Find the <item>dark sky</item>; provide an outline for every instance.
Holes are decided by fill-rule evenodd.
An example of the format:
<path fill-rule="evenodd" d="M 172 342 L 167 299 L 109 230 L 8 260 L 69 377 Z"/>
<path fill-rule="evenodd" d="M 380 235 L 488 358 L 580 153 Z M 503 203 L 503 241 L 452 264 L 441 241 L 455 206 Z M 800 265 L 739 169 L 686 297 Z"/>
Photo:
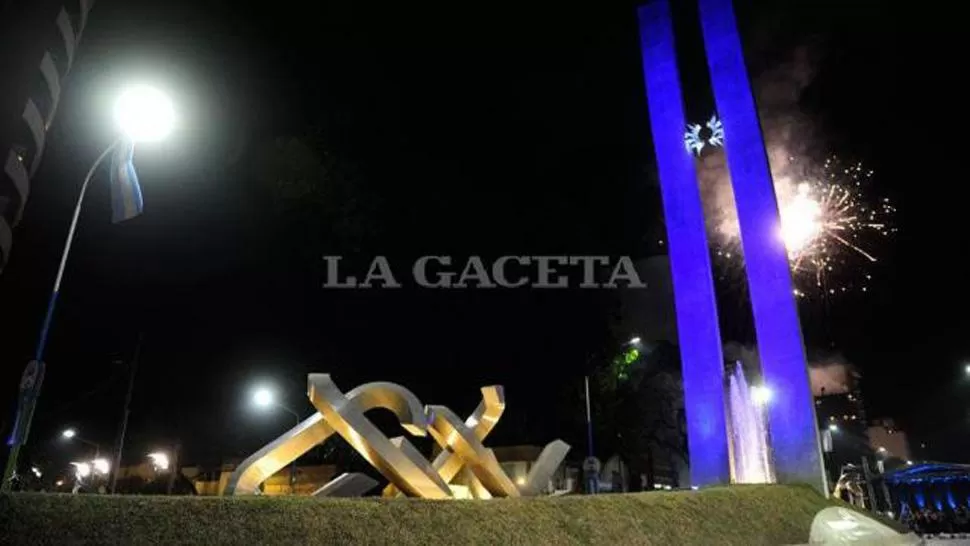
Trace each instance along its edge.
<path fill-rule="evenodd" d="M 283 431 L 289 417 L 256 414 L 246 405 L 249 387 L 262 380 L 277 384 L 291 406 L 310 412 L 302 390 L 307 372 L 330 372 L 344 391 L 370 379 L 402 382 L 427 403 L 445 403 L 463 415 L 477 404 L 478 386 L 504 383 L 510 407 L 493 441 L 543 443 L 559 436 L 582 445 L 571 415 L 582 416 L 580 401 L 562 393 L 580 385 L 587 354 L 608 345 L 617 296 L 593 291 L 324 291 L 322 255 L 342 255 L 359 267 L 382 254 L 404 269 L 419 255 L 588 254 L 645 257 L 661 252 L 652 243 L 662 232 L 632 4 L 321 3 L 276 2 L 250 8 L 231 1 L 99 1 L 94 10 L 8 265 L 0 280 L 4 415 L 12 415 L 14 386 L 31 353 L 79 181 L 96 152 L 111 140 L 110 101 L 120 85 L 131 78 L 157 81 L 172 92 L 180 113 L 180 127 L 169 142 L 140 146 L 137 162 L 145 196 L 146 214 L 124 225 L 110 225 L 105 180 L 90 193 L 65 282 L 47 358 L 48 373 L 31 440 L 31 453 L 40 458 L 62 456 L 56 433 L 68 423 L 105 446 L 113 441 L 124 393 L 125 371 L 113 360 L 130 358 L 139 332 L 146 333 L 130 424 L 129 457 L 179 439 L 196 461 L 246 454 Z M 936 84 L 930 59 L 938 59 L 947 34 L 906 26 L 917 17 L 901 10 L 889 14 L 880 2 L 748 2 L 737 3 L 753 78 L 777 68 L 799 48 L 812 47 L 816 75 L 795 106 L 819 128 L 819 146 L 866 161 L 877 171 L 876 189 L 897 201 L 899 235 L 885 248 L 869 295 L 803 309 L 807 346 L 842 355 L 862 370 L 871 414 L 894 416 L 917 437 L 967 436 L 970 382 L 961 381 L 970 300 L 960 263 L 968 240 L 956 193 L 964 175 L 931 140 L 931 122 L 950 89 Z M 292 185 L 278 186 L 280 153 L 301 159 L 302 143 L 313 143 L 313 160 L 328 174 L 322 194 L 287 200 Z M 950 441 L 931 456 L 954 459 L 966 452 Z"/>

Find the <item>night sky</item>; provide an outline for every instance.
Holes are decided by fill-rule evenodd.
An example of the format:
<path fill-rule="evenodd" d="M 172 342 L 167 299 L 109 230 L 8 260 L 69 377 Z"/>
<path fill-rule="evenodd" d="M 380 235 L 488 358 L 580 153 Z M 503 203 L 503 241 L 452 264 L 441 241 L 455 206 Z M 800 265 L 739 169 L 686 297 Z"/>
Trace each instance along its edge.
<path fill-rule="evenodd" d="M 68 424 L 106 447 L 114 441 L 124 397 L 126 370 L 140 332 L 144 335 L 125 458 L 181 441 L 188 461 L 209 462 L 245 455 L 285 430 L 292 417 L 249 410 L 249 388 L 262 381 L 276 385 L 291 407 L 311 413 L 303 392 L 307 372 L 330 372 L 343 391 L 370 380 L 399 381 L 426 403 L 445 403 L 464 416 L 477 405 L 480 385 L 504 384 L 510 407 L 489 443 L 544 443 L 558 437 L 582 447 L 580 386 L 589 355 L 615 343 L 617 307 L 625 296 L 589 290 L 324 290 L 324 255 L 340 255 L 358 275 L 375 255 L 386 255 L 401 273 L 420 255 L 560 255 L 659 256 L 663 227 L 643 90 L 634 4 L 623 3 L 424 3 L 325 2 L 313 9 L 284 1 L 250 7 L 218 0 L 99 0 L 92 12 L 7 268 L 0 277 L 0 357 L 4 432 L 11 426 L 18 375 L 30 358 L 80 180 L 91 161 L 112 138 L 111 99 L 124 81 L 154 81 L 171 92 L 180 114 L 179 130 L 166 142 L 138 147 L 137 164 L 145 198 L 145 215 L 122 225 L 110 225 L 108 186 L 101 178 L 87 198 L 50 344 L 46 379 L 27 455 L 49 460 L 73 456 L 57 435 Z M 897 237 L 882 247 L 869 293 L 802 307 L 806 344 L 812 353 L 840 356 L 862 370 L 869 415 L 894 417 L 929 459 L 968 460 L 970 381 L 963 378 L 963 360 L 970 361 L 970 291 L 964 281 L 963 150 L 955 87 L 941 84 L 934 63 L 944 61 L 950 35 L 925 5 L 916 14 L 874 2 L 738 2 L 739 18 L 755 85 L 806 50 L 814 73 L 791 106 L 814 126 L 811 151 L 835 150 L 876 169 L 876 191 L 893 198 L 899 208 Z M 687 70 L 688 95 L 704 82 Z M 725 328 L 743 343 L 746 328 Z M 734 323 L 731 303 L 721 321 Z"/>

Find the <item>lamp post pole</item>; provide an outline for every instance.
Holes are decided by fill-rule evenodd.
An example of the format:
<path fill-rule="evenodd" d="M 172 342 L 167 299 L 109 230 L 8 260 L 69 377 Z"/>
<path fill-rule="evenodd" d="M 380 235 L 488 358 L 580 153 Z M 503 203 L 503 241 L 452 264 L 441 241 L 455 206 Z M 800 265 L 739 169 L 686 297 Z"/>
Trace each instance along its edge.
<path fill-rule="evenodd" d="M 100 445 L 94 442 L 89 441 L 79 437 L 76 438 L 82 442 L 87 444 L 95 449 L 95 455 L 94 459 L 100 459 Z"/>
<path fill-rule="evenodd" d="M 120 469 L 122 453 L 124 446 L 129 415 L 130 415 L 130 404 L 132 397 L 138 363 L 144 337 L 143 333 L 139 334 L 134 354 L 130 365 L 129 374 L 129 382 L 124 405 L 118 442 L 117 444 L 110 486 L 110 493 L 115 494 L 118 476 Z"/>
<path fill-rule="evenodd" d="M 88 171 L 83 181 L 73 214 L 66 240 L 63 248 L 58 270 L 48 303 L 33 361 L 29 363 L 25 372 L 25 379 L 34 367 L 33 375 L 36 379 L 27 390 L 22 388 L 21 401 L 12 435 L 8 442 L 10 450 L 0 487 L 0 491 L 9 491 L 12 479 L 16 471 L 20 449 L 27 440 L 35 407 L 40 394 L 45 366 L 43 359 L 49 332 L 65 269 L 74 238 L 80 213 L 89 184 L 97 169 L 123 139 L 118 139 L 104 150 L 97 158 Z"/>

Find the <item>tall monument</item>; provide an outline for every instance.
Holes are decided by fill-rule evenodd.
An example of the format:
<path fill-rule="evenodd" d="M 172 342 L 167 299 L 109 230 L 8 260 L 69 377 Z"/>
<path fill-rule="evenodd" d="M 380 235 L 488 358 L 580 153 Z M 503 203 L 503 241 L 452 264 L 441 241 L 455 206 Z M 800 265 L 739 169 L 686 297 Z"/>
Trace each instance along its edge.
<path fill-rule="evenodd" d="M 780 235 L 780 217 L 761 130 L 731 0 L 698 0 L 704 48 L 737 210 L 763 378 L 775 395 L 767 410 L 775 474 L 781 483 L 809 483 L 824 493 L 826 488 L 807 368 L 786 250 Z M 723 362 L 709 255 L 694 158 L 684 146 L 685 119 L 669 0 L 654 0 L 639 8 L 641 43 L 649 114 L 663 197 L 683 366 L 692 484 L 701 486 L 728 482 L 728 462 L 724 411 Z"/>

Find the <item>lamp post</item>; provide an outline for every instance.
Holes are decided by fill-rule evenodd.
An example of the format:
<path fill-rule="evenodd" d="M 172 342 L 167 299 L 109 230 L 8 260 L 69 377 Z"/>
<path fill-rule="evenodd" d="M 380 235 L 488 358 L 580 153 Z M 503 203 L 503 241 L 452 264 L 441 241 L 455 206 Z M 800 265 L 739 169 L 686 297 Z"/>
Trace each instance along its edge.
<path fill-rule="evenodd" d="M 60 434 L 64 439 L 72 441 L 75 440 L 87 444 L 95 449 L 95 459 L 100 459 L 100 445 L 97 443 L 86 439 L 79 436 L 75 428 L 67 428 Z"/>
<path fill-rule="evenodd" d="M 302 419 L 298 413 L 277 400 L 272 390 L 266 387 L 259 387 L 253 391 L 252 399 L 254 404 L 260 408 L 267 408 L 274 407 L 289 413 L 295 418 L 295 424 L 298 426 Z M 291 494 L 296 495 L 296 461 L 294 460 L 290 466 L 290 480 Z"/>
<path fill-rule="evenodd" d="M 164 472 L 168 470 L 170 466 L 170 459 L 167 453 L 163 452 L 152 452 L 147 455 L 156 471 Z"/>
<path fill-rule="evenodd" d="M 120 431 L 116 448 L 115 456 L 109 491 L 114 494 L 116 490 L 118 475 L 121 469 L 121 459 L 124 447 L 131 402 L 138 362 L 144 338 L 144 333 L 139 334 L 139 335 L 133 358 L 129 366 L 129 382 L 123 409 Z"/>
<path fill-rule="evenodd" d="M 158 90 L 147 86 L 136 86 L 128 89 L 122 94 L 115 106 L 115 117 L 122 134 L 97 157 L 83 180 L 78 198 L 75 206 L 52 290 L 49 298 L 34 357 L 25 370 L 21 383 L 20 401 L 12 435 L 8 442 L 11 447 L 0 487 L 0 491 L 9 491 L 12 479 L 16 471 L 20 449 L 27 440 L 36 403 L 40 393 L 45 367 L 43 358 L 68 258 L 74 238 L 80 213 L 89 184 L 98 168 L 111 153 L 123 146 L 131 147 L 135 142 L 159 140 L 169 133 L 174 124 L 174 110 L 169 99 Z M 137 199 L 140 207 L 140 190 Z"/>

